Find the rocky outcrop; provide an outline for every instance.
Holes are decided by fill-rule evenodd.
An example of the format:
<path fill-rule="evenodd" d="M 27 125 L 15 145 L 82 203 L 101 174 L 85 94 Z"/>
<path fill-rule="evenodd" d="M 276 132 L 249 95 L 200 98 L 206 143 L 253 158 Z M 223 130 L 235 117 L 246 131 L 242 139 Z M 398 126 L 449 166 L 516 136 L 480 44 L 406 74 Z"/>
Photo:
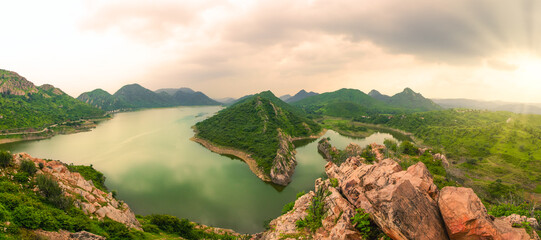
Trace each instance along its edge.
<path fill-rule="evenodd" d="M 398 163 L 390 159 L 386 159 L 372 165 L 361 163 L 357 158 L 350 158 L 339 167 L 331 162 L 326 165 L 326 172 L 328 176 L 339 180 L 339 188 L 343 195 L 357 208 L 361 208 L 370 213 L 371 217 L 382 229 L 388 236 L 394 239 L 448 239 L 443 222 L 441 218 L 435 197 L 437 196 L 437 187 L 433 184 L 431 176 L 422 162 L 410 167 L 404 172 Z"/>
<path fill-rule="evenodd" d="M 292 210 L 285 214 L 269 222 L 270 230 L 255 235 L 255 239 L 271 240 L 272 239 L 293 239 L 297 238 L 306 239 L 326 239 L 330 240 L 337 239 L 361 239 L 361 235 L 354 227 L 351 222 L 351 218 L 355 215 L 355 207 L 344 198 L 336 188 L 332 187 L 329 180 L 324 181 L 320 179 L 316 179 L 316 191 L 322 189 L 329 194 L 323 199 L 326 212 L 322 221 L 322 227 L 312 233 L 305 229 L 296 227 L 296 222 L 303 219 L 308 215 L 307 211 L 312 203 L 312 200 L 316 194 L 312 191 L 304 195 L 297 199 Z"/>
<path fill-rule="evenodd" d="M 482 239 L 509 240 L 513 239 L 520 240 L 536 239 L 536 233 L 532 238 L 523 228 L 512 228 L 512 218 L 499 218 L 494 220 L 489 216 L 485 207 L 472 189 L 459 187 L 446 187 L 441 190 L 438 200 L 439 207 L 449 235 L 451 240 Z"/>
<path fill-rule="evenodd" d="M 283 133 L 281 129 L 278 129 L 278 133 L 279 147 L 276 155 L 273 161 L 270 173 L 271 181 L 276 184 L 285 186 L 291 182 L 291 178 L 294 172 L 297 163 L 295 157 L 295 152 L 291 137 L 284 133 Z"/>
<path fill-rule="evenodd" d="M 34 84 L 26 79 L 15 72 L 8 71 L 4 70 L 0 70 L 0 94 L 17 95 L 23 96 L 28 94 L 37 93 L 38 90 Z"/>
<path fill-rule="evenodd" d="M 101 219 L 107 217 L 115 221 L 122 223 L 128 227 L 141 230 L 141 226 L 134 214 L 126 203 L 116 200 L 111 193 L 107 193 L 95 187 L 91 180 L 87 180 L 79 173 L 69 171 L 65 164 L 58 161 L 51 160 L 51 161 L 35 158 L 25 153 L 14 154 L 14 160 L 17 165 L 23 160 L 32 160 L 36 165 L 43 164 L 43 168 L 39 169 L 37 174 L 48 174 L 52 176 L 57 180 L 59 185 L 64 191 L 65 195 L 74 199 L 74 204 L 83 210 L 84 214 Z"/>
<path fill-rule="evenodd" d="M 445 168 L 449 168 L 449 166 L 450 166 L 448 161 L 445 155 L 444 155 L 440 153 L 435 153 L 437 154 L 434 154 L 433 158 L 434 160 L 438 160 L 442 162 L 442 164 Z"/>
<path fill-rule="evenodd" d="M 320 140 L 318 144 L 318 152 L 328 161 L 332 161 L 332 158 L 331 151 L 338 152 L 338 150 L 332 146 L 327 138 L 324 138 Z"/>
<path fill-rule="evenodd" d="M 536 218 L 530 218 L 516 214 L 512 214 L 508 216 L 503 218 L 503 220 L 504 220 L 511 223 L 513 225 L 519 225 L 525 222 L 529 224 L 530 226 L 534 228 L 539 229 L 540 226 Z"/>

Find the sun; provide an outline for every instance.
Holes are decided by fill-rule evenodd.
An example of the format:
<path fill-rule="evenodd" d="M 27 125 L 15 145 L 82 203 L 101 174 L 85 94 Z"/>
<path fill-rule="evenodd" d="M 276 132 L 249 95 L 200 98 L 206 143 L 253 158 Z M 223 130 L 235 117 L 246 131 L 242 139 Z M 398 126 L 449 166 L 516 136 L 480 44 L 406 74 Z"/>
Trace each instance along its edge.
<path fill-rule="evenodd" d="M 541 58 L 532 54 L 521 54 L 509 59 L 509 62 L 518 67 L 515 71 L 515 75 L 518 81 L 527 84 L 536 85 L 538 86 L 541 81 Z"/>

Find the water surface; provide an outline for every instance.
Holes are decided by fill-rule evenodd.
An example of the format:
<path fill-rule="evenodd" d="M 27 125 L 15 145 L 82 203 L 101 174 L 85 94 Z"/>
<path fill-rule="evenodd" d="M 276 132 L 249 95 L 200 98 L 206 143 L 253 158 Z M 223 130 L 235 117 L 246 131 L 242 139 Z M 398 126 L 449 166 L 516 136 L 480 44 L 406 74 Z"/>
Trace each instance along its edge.
<path fill-rule="evenodd" d="M 135 213 L 145 215 L 154 213 L 169 214 L 208 225 L 229 228 L 245 233 L 255 233 L 263 230 L 263 221 L 279 216 L 284 204 L 295 199 L 296 192 L 313 190 L 315 179 L 324 175 L 324 167 L 326 163 L 317 151 L 317 140 L 297 148 L 297 157 L 298 164 L 291 184 L 284 188 L 279 188 L 263 182 L 250 171 L 247 165 L 240 160 L 213 153 L 200 145 L 188 139 L 194 135 L 191 126 L 217 112 L 221 107 L 179 107 L 177 108 L 154 109 L 116 114 L 113 119 L 101 123 L 93 131 L 67 135 L 59 135 L 50 139 L 0 145 L 0 149 L 7 149 L 13 152 L 26 152 L 36 157 L 61 160 L 66 163 L 92 165 L 107 176 L 106 184 L 109 189 L 118 191 L 118 197 L 128 203 Z M 322 137 L 331 137 L 331 143 L 339 148 L 345 148 L 349 143 L 354 142 L 362 146 L 375 142 L 381 144 L 385 138 L 392 138 L 391 134 L 377 133 L 365 139 L 355 139 L 342 136 L 333 131 L 329 131 Z"/>

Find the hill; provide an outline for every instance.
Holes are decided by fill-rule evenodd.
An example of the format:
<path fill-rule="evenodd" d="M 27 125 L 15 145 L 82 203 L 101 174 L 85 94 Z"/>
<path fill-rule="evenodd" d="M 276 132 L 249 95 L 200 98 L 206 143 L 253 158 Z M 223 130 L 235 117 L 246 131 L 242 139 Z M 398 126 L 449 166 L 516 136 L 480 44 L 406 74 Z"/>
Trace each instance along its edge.
<path fill-rule="evenodd" d="M 113 96 L 127 103 L 136 108 L 144 108 L 165 107 L 169 107 L 175 105 L 173 101 L 169 96 L 161 94 L 156 93 L 150 90 L 145 88 L 138 84 L 129 84 L 131 85 L 126 85 L 119 89 Z"/>
<path fill-rule="evenodd" d="M 186 106 L 191 106 L 212 105 L 221 105 L 221 103 L 210 98 L 208 96 L 201 92 L 188 92 L 180 90 L 179 89 L 172 97 L 175 103 L 179 105 Z"/>
<path fill-rule="evenodd" d="M 385 102 L 394 107 L 411 110 L 417 112 L 438 110 L 442 110 L 443 108 L 435 103 L 431 100 L 423 97 L 420 93 L 415 92 L 409 88 L 405 88 L 402 92 L 394 95 L 387 100 Z"/>
<path fill-rule="evenodd" d="M 177 92 L 179 91 L 187 93 L 195 93 L 195 91 L 189 88 L 182 87 L 184 88 L 177 88 L 179 89 L 171 88 L 167 88 L 159 89 L 154 92 L 159 93 L 166 93 L 172 96 Z"/>
<path fill-rule="evenodd" d="M 465 108 L 481 110 L 500 111 L 507 111 L 517 113 L 541 114 L 541 105 L 532 103 L 515 103 L 511 102 L 491 101 L 486 101 L 467 99 L 431 99 L 436 103 L 446 109 L 453 108 Z"/>
<path fill-rule="evenodd" d="M 121 87 L 115 94 L 111 95 L 103 90 L 99 89 L 81 94 L 77 99 L 107 111 L 131 109 L 164 107 L 183 106 L 221 105 L 220 103 L 210 98 L 201 92 L 196 92 L 188 88 L 170 89 L 160 89 L 154 92 L 141 86 L 138 84 L 132 84 Z"/>
<path fill-rule="evenodd" d="M 105 112 L 73 98 L 54 86 L 48 84 L 38 87 L 15 72 L 0 70 L 0 91 L 1 95 L 0 100 L 0 130 L 14 129 L 39 128 L 43 128 L 53 124 L 89 118 L 103 117 Z"/>
<path fill-rule="evenodd" d="M 101 89 L 95 89 L 95 90 L 81 94 L 77 99 L 84 102 L 101 109 L 106 111 L 110 111 L 122 109 L 129 109 L 134 107 L 126 102 L 116 97 Z"/>
<path fill-rule="evenodd" d="M 395 112 L 397 109 L 393 109 L 385 103 L 379 100 L 375 99 L 359 90 L 355 89 L 344 89 L 346 88 L 331 92 L 324 93 L 312 96 L 292 103 L 292 105 L 297 106 L 301 108 L 310 114 L 334 116 L 339 117 L 356 117 L 372 113 L 381 112 Z"/>
<path fill-rule="evenodd" d="M 367 94 L 370 96 L 381 101 L 385 101 L 383 102 L 389 101 L 391 97 L 387 95 L 382 94 L 378 91 L 374 89 L 372 90 Z"/>
<path fill-rule="evenodd" d="M 228 108 L 222 110 L 212 117 L 196 124 L 196 140 L 212 150 L 218 152 L 234 154 L 235 150 L 239 150 L 236 155 L 245 160 L 250 166 L 252 171 L 263 180 L 286 186 L 291 180 L 295 165 L 293 140 L 297 138 L 309 138 L 321 132 L 321 127 L 314 122 L 304 117 L 300 110 L 294 108 L 273 95 L 269 90 L 244 99 Z"/>
<path fill-rule="evenodd" d="M 279 97 L 282 101 L 286 101 L 292 97 L 290 94 L 285 94 L 287 95 L 283 95 Z"/>
<path fill-rule="evenodd" d="M 299 101 L 308 97 L 318 95 L 318 93 L 312 92 L 307 92 L 303 89 L 298 92 L 298 93 L 291 97 L 287 98 L 286 102 L 291 103 Z"/>

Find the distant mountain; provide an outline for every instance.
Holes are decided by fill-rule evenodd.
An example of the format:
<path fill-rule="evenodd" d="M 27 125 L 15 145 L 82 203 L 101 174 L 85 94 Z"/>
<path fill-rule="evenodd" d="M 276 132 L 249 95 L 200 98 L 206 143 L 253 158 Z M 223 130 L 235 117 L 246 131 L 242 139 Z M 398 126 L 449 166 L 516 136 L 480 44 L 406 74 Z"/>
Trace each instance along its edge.
<path fill-rule="evenodd" d="M 299 101 L 293 102 L 292 105 L 297 106 L 303 109 L 308 113 L 315 114 L 319 114 L 340 117 L 355 117 L 366 114 L 373 113 L 378 113 L 384 111 L 388 112 L 391 110 L 389 106 L 383 102 L 372 97 L 357 89 L 344 89 L 346 88 L 332 92 L 322 93 L 322 94 L 311 96 Z"/>
<path fill-rule="evenodd" d="M 101 109 L 107 111 L 122 109 L 128 109 L 135 107 L 125 101 L 121 100 L 120 98 L 116 97 L 101 89 L 95 89 L 95 90 L 81 94 L 77 99 L 84 102 Z"/>
<path fill-rule="evenodd" d="M 47 84 L 37 87 L 31 82 L 14 72 L 5 70 L 0 70 L 0 130 L 19 128 L 40 128 L 57 123 L 88 118 L 102 117 L 105 112 L 73 98 L 54 86 Z"/>
<path fill-rule="evenodd" d="M 282 185 L 286 185 L 290 182 L 296 163 L 293 156 L 294 152 L 292 138 L 296 137 L 305 138 L 319 133 L 322 129 L 319 125 L 303 116 L 300 110 L 282 101 L 269 91 L 267 91 L 246 98 L 219 112 L 210 118 L 196 124 L 197 133 L 195 137 L 205 140 L 222 147 L 228 147 L 240 150 L 250 155 L 237 154 L 248 163 L 255 161 L 256 166 L 252 166 L 251 170 L 262 179 Z M 214 151 L 222 153 L 220 149 L 207 144 L 203 141 L 199 141 L 205 146 Z"/>
<path fill-rule="evenodd" d="M 411 88 L 405 88 L 402 92 L 394 95 L 387 100 L 385 102 L 394 107 L 416 111 L 420 112 L 423 111 L 442 110 L 443 108 L 429 99 L 425 98 L 419 93 L 414 92 Z"/>
<path fill-rule="evenodd" d="M 372 90 L 367 94 L 370 96 L 381 101 L 385 101 L 383 102 L 389 101 L 391 97 L 387 95 L 382 94 L 378 91 L 376 90 Z"/>
<path fill-rule="evenodd" d="M 121 87 L 116 93 L 112 95 L 122 101 L 127 103 L 135 108 L 144 108 L 165 107 L 176 106 L 173 100 L 170 96 L 159 94 L 143 87 L 138 84 L 132 84 Z"/>
<path fill-rule="evenodd" d="M 97 89 L 91 92 L 85 92 L 77 98 L 82 101 L 107 111 L 126 109 L 150 108 L 161 107 L 184 106 L 218 105 L 220 105 L 220 103 L 210 98 L 201 92 L 196 92 L 189 88 L 169 89 L 161 89 L 154 92 L 141 86 L 138 84 L 132 84 L 121 87 L 116 93 L 112 95 L 100 89 Z"/>
<path fill-rule="evenodd" d="M 498 111 L 507 111 L 516 113 L 537 114 L 541 114 L 541 105 L 534 103 L 518 103 L 495 101 L 486 101 L 467 99 L 431 99 L 436 103 L 445 108 L 465 108 L 481 110 Z"/>
<path fill-rule="evenodd" d="M 221 103 L 214 100 L 205 95 L 204 93 L 200 92 L 192 92 L 180 90 L 173 95 L 173 101 L 179 105 L 186 106 L 191 106 L 212 105 L 221 105 Z"/>
<path fill-rule="evenodd" d="M 159 93 L 160 93 L 164 92 L 172 96 L 177 92 L 180 91 L 186 93 L 195 93 L 195 91 L 189 88 L 188 88 L 182 87 L 184 88 L 176 88 L 178 89 L 173 88 L 169 88 L 159 89 L 154 92 Z"/>
<path fill-rule="evenodd" d="M 286 101 L 292 97 L 290 94 L 287 94 L 279 97 L 282 101 Z"/>
<path fill-rule="evenodd" d="M 228 105 L 233 104 L 236 100 L 236 99 L 229 97 L 225 98 L 214 99 L 214 100 L 226 105 Z"/>
<path fill-rule="evenodd" d="M 291 103 L 299 101 L 308 97 L 314 96 L 319 94 L 318 93 L 312 92 L 307 92 L 303 89 L 304 90 L 301 90 L 296 94 L 294 96 L 287 99 L 286 102 Z"/>

